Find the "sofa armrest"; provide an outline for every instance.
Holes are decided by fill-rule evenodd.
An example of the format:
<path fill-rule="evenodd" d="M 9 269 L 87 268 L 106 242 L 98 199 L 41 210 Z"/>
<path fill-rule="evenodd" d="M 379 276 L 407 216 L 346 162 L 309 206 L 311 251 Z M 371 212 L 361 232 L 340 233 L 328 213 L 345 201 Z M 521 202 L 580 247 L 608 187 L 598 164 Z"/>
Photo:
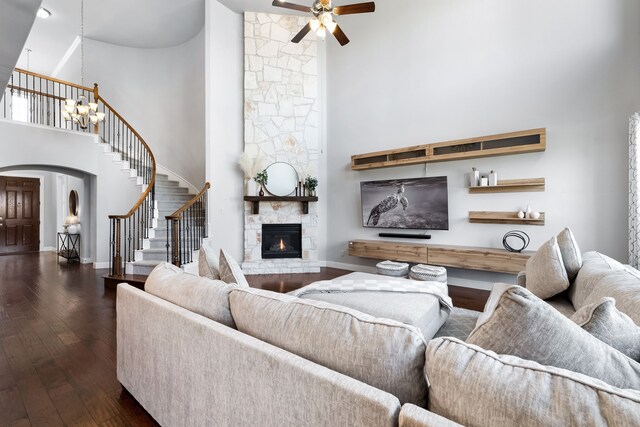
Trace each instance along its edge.
<path fill-rule="evenodd" d="M 401 407 L 399 422 L 399 427 L 461 427 L 461 425 L 455 422 L 434 413 L 412 404 L 406 404 Z"/>
<path fill-rule="evenodd" d="M 516 284 L 522 287 L 525 287 L 526 289 L 526 273 L 527 272 L 523 271 L 519 273 L 518 274 L 516 280 Z"/>

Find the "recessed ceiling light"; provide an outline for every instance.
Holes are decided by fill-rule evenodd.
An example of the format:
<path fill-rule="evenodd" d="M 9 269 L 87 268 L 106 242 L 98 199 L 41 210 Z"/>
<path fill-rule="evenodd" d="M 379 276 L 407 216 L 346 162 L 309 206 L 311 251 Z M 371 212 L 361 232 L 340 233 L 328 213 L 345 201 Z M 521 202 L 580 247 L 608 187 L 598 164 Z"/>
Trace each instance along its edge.
<path fill-rule="evenodd" d="M 37 17 L 44 19 L 46 19 L 51 16 L 51 12 L 45 8 L 41 7 L 40 7 L 37 13 Z"/>

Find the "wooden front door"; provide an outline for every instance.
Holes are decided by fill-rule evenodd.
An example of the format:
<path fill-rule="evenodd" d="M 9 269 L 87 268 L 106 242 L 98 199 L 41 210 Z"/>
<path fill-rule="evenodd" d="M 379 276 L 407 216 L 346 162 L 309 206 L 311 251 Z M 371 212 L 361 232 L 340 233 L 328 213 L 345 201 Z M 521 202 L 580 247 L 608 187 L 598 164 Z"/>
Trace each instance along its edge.
<path fill-rule="evenodd" d="M 39 229 L 40 220 L 39 216 L 40 208 L 40 182 L 38 178 L 0 177 L 0 254 L 9 254 L 39 251 L 40 242 Z"/>

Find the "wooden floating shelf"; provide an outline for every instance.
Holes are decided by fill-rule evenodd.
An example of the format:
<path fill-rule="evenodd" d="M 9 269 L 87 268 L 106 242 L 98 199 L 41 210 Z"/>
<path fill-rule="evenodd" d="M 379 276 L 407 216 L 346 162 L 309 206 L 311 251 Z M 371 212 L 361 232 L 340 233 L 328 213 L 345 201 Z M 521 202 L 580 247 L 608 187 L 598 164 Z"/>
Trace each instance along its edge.
<path fill-rule="evenodd" d="M 469 187 L 469 194 L 495 193 L 516 192 L 528 192 L 545 191 L 545 178 L 535 178 L 533 179 L 524 179 L 502 180 L 498 180 L 498 184 L 495 186 L 483 186 Z"/>
<path fill-rule="evenodd" d="M 516 212 L 500 212 L 478 211 L 469 212 L 469 223 L 510 224 L 543 226 L 545 223 L 545 213 L 541 211 L 539 219 L 525 219 L 527 218 L 519 219 Z"/>
<path fill-rule="evenodd" d="M 519 253 L 510 252 L 503 249 L 447 245 L 440 245 L 417 243 L 394 242 L 367 240 L 354 240 L 349 242 L 348 253 L 352 256 L 382 260 L 389 259 L 397 261 L 422 263 L 467 269 L 515 274 L 524 270 L 528 259 L 535 253 L 531 251 L 526 251 Z"/>
<path fill-rule="evenodd" d="M 542 128 L 516 132 L 437 143 L 420 145 L 396 149 L 353 155 L 351 159 L 351 169 L 356 170 L 364 170 L 414 164 L 477 158 L 502 155 L 518 154 L 545 151 L 546 147 L 546 128 Z"/>
<path fill-rule="evenodd" d="M 302 202 L 303 214 L 308 214 L 309 210 L 308 206 L 309 202 L 317 202 L 319 197 L 301 196 L 285 196 L 281 197 L 277 196 L 245 196 L 244 201 L 252 203 L 252 214 L 255 215 L 259 214 L 259 206 L 260 202 Z"/>

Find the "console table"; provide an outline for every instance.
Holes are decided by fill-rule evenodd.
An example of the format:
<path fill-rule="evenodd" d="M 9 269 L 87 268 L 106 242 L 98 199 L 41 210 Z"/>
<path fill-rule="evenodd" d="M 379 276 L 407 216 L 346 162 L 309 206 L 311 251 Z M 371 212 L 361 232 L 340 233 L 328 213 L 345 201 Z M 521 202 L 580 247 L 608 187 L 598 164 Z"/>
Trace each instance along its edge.
<path fill-rule="evenodd" d="M 57 250 L 57 255 L 68 260 L 66 261 L 68 262 L 72 260 L 76 260 L 80 261 L 79 253 L 80 247 L 80 234 L 72 234 L 61 232 L 58 233 Z"/>
<path fill-rule="evenodd" d="M 516 274 L 521 271 L 525 270 L 526 262 L 535 252 L 531 251 L 525 251 L 521 253 L 514 253 L 503 249 L 449 245 L 438 245 L 398 242 L 391 242 L 371 240 L 353 240 L 348 242 L 348 254 L 352 256 L 375 259 L 387 259 L 399 261 L 423 263 L 442 266 L 505 273 Z"/>

